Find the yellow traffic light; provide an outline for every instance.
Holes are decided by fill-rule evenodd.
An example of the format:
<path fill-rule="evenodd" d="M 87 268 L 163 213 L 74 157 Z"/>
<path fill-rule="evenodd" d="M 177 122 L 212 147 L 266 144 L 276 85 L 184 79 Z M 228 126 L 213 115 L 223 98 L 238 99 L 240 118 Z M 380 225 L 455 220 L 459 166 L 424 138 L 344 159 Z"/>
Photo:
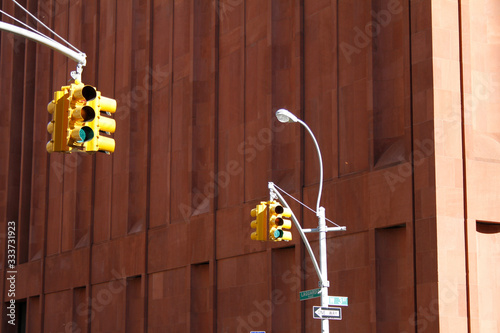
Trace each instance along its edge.
<path fill-rule="evenodd" d="M 114 151 L 115 144 L 114 140 L 105 136 L 100 132 L 114 133 L 116 126 L 115 121 L 110 118 L 101 116 L 101 111 L 106 112 L 116 112 L 116 101 L 113 99 L 102 97 L 100 92 L 90 85 L 86 85 L 76 80 L 72 85 L 61 87 L 61 90 L 54 93 L 54 100 L 50 102 L 47 108 L 49 113 L 53 115 L 52 121 L 48 124 L 47 129 L 51 135 L 51 139 L 47 144 L 47 150 L 49 153 L 56 152 L 72 152 L 73 150 L 85 152 L 90 152 L 103 151 L 109 153 Z"/>
<path fill-rule="evenodd" d="M 291 209 L 285 208 L 280 204 L 274 201 L 270 202 L 269 209 L 269 238 L 274 241 L 288 241 L 292 240 L 292 233 L 282 229 L 291 229 L 292 223 L 290 219 L 288 219 L 291 215 Z"/>
<path fill-rule="evenodd" d="M 265 203 L 261 203 L 251 210 L 251 216 L 256 218 L 251 223 L 251 228 L 256 229 L 256 231 L 251 234 L 251 239 L 254 240 L 267 241 L 266 232 L 267 209 L 267 205 Z"/>

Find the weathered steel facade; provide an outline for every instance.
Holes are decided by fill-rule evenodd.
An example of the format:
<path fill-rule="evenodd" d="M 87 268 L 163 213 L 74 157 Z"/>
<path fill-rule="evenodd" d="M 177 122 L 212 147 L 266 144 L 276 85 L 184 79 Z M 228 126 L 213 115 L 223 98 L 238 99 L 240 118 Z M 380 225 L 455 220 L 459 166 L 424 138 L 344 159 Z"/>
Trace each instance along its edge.
<path fill-rule="evenodd" d="M 348 229 L 328 236 L 329 294 L 350 297 L 341 321 L 331 321 L 332 332 L 497 332 L 500 328 L 500 189 L 500 7 L 497 0 L 246 0 L 25 0 L 19 2 L 88 55 L 82 81 L 118 101 L 114 155 L 48 154 L 45 149 L 49 116 L 46 107 L 54 91 L 67 84 L 76 64 L 44 47 L 5 33 L 0 34 L 0 195 L 2 332 L 18 332 L 9 322 L 8 222 L 16 222 L 16 321 L 30 332 L 247 332 L 258 329 L 270 332 L 320 332 L 320 322 L 312 317 L 312 305 L 319 305 L 318 299 L 299 302 L 299 291 L 317 288 L 318 279 L 296 231 L 292 243 L 263 243 L 250 240 L 250 211 L 259 201 L 268 199 L 267 181 L 271 181 L 312 207 L 316 201 L 319 180 L 317 154 L 309 137 L 298 124 L 280 124 L 273 115 L 278 108 L 287 108 L 306 122 L 315 133 L 323 154 L 325 180 L 322 201 L 327 217 Z M 294 203 L 293 209 L 307 228 L 318 225 L 314 214 Z M 1 9 L 22 19 L 24 15 L 10 0 L 2 0 Z M 312 235 L 312 247 L 317 250 L 317 236 Z"/>

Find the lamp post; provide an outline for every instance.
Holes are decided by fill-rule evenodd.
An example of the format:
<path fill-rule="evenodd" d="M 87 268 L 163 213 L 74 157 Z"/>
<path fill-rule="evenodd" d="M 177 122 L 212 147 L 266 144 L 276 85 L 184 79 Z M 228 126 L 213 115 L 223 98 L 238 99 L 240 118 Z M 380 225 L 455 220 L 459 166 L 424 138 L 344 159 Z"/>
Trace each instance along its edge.
<path fill-rule="evenodd" d="M 321 275 L 320 277 L 319 286 L 321 289 L 321 307 L 328 307 L 329 304 L 328 299 L 328 289 L 329 285 L 327 269 L 327 257 L 326 234 L 327 230 L 325 218 L 325 209 L 320 204 L 323 182 L 323 168 L 322 157 L 320 149 L 316 139 L 308 125 L 286 109 L 280 109 L 276 112 L 276 116 L 279 121 L 283 123 L 298 123 L 304 126 L 312 138 L 318 154 L 320 169 L 320 178 L 318 195 L 316 209 L 316 214 L 318 218 L 318 229 L 313 231 L 319 231 L 320 263 L 320 271 Z M 322 319 L 321 321 L 322 333 L 329 333 L 329 319 Z"/>

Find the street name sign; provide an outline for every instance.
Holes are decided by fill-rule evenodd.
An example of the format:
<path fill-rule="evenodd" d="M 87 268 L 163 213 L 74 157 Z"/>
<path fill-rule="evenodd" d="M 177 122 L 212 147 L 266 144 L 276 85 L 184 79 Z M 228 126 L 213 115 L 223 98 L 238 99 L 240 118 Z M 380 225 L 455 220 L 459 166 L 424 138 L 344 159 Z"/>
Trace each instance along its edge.
<path fill-rule="evenodd" d="M 329 299 L 328 297 L 329 303 L 327 304 L 334 306 L 348 306 L 348 297 L 334 296 L 329 296 Z"/>
<path fill-rule="evenodd" d="M 321 293 L 321 289 L 319 287 L 318 289 L 314 289 L 305 291 L 301 291 L 299 294 L 300 298 L 300 301 L 306 300 L 314 298 L 320 297 Z"/>
<path fill-rule="evenodd" d="M 340 308 L 330 307 L 326 307 L 314 306 L 313 309 L 313 318 L 318 319 L 339 320 L 343 319 L 342 318 L 342 309 Z"/>

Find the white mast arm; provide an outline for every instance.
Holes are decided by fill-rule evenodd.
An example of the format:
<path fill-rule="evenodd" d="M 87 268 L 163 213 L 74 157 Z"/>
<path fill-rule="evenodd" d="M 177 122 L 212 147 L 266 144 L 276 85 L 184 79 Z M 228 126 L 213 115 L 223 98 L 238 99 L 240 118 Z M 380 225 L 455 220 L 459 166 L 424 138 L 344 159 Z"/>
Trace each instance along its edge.
<path fill-rule="evenodd" d="M 78 63 L 77 75 L 81 75 L 82 67 L 86 65 L 86 57 L 85 53 L 81 53 L 74 51 L 58 42 L 41 35 L 20 27 L 0 21 L 0 31 L 5 31 L 10 32 L 14 34 L 22 36 L 33 41 L 44 45 L 64 55 L 74 61 Z M 73 72 L 72 75 L 74 77 Z"/>

